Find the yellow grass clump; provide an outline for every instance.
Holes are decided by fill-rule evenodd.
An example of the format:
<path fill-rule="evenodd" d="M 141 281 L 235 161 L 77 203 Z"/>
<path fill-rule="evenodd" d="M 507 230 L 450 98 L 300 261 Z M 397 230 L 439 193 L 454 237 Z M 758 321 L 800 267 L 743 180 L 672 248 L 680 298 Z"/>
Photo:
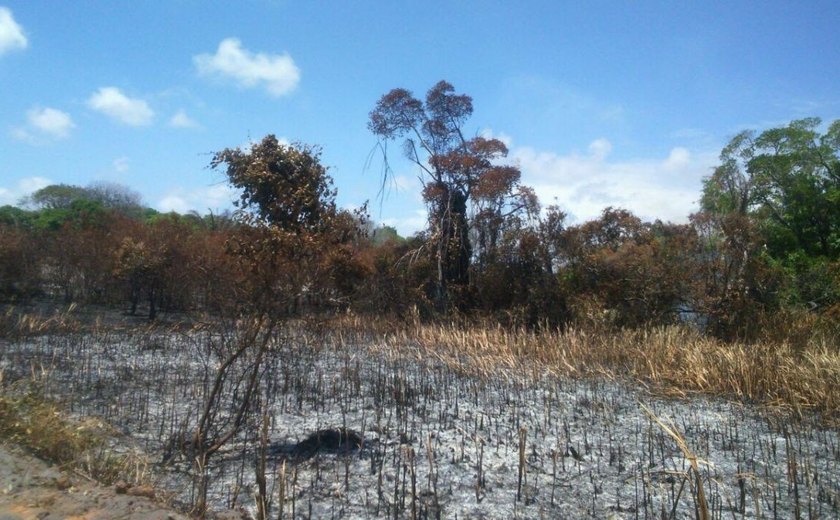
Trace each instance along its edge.
<path fill-rule="evenodd" d="M 707 393 L 775 407 L 782 407 L 798 413 L 808 410 L 823 414 L 825 420 L 838 420 L 840 412 L 840 350 L 819 337 L 795 346 L 785 342 L 742 343 L 728 342 L 705 336 L 689 327 L 672 326 L 633 330 L 589 330 L 570 328 L 563 331 L 540 332 L 483 325 L 413 323 L 399 327 L 375 323 L 365 326 L 364 320 L 352 319 L 336 325 L 344 335 L 356 335 L 356 341 L 369 341 L 374 336 L 376 348 L 439 361 L 466 373 L 494 378 L 502 375 L 538 377 L 546 373 L 572 377 L 600 376 L 637 381 L 654 390 L 671 394 Z"/>

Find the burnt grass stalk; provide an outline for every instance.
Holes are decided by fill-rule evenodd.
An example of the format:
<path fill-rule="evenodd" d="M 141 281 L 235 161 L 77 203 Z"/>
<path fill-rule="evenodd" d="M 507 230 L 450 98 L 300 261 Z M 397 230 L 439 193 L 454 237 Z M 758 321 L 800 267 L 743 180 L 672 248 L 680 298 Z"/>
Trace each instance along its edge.
<path fill-rule="evenodd" d="M 219 368 L 250 331 L 237 326 L 152 327 L 21 334 L 4 338 L 0 356 L 4 400 L 21 393 L 24 383 L 77 420 L 94 417 L 113 426 L 112 449 L 142 451 L 149 462 L 149 478 L 188 510 L 205 500 L 207 511 L 246 508 L 257 518 L 535 518 L 539 517 L 696 518 L 823 518 L 840 516 L 840 440 L 837 429 L 806 414 L 783 414 L 707 395 L 664 396 L 616 376 L 558 372 L 545 363 L 509 358 L 490 360 L 474 352 L 443 349 L 411 335 L 287 322 L 266 330 L 264 358 L 247 348 L 218 381 Z M 233 431 L 200 466 L 195 461 L 203 449 Z M 195 441 L 201 418 L 206 417 L 202 440 Z M 253 398 L 242 406 L 254 376 Z"/>

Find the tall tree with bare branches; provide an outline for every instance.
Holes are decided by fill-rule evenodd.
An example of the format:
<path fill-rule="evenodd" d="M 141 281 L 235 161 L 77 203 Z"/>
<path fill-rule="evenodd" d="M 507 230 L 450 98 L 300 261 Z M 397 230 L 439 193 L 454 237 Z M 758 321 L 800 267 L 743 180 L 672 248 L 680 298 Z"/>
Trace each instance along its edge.
<path fill-rule="evenodd" d="M 485 223 L 490 222 L 486 211 L 491 206 L 501 210 L 500 198 L 519 198 L 526 202 L 513 204 L 518 207 L 535 200 L 530 193 L 519 191 L 520 172 L 516 167 L 499 164 L 499 160 L 507 155 L 507 147 L 498 139 L 479 136 L 466 138 L 463 127 L 473 112 L 472 97 L 455 93 L 454 87 L 446 81 L 440 81 L 429 90 L 424 101 L 417 99 L 409 90 L 397 88 L 382 96 L 370 114 L 369 129 L 379 138 L 386 164 L 385 175 L 389 175 L 387 142 L 401 140 L 405 157 L 419 168 L 424 198 L 428 208 L 430 245 L 434 250 L 437 272 L 434 294 L 435 305 L 442 311 L 452 303 L 452 291 L 467 287 L 474 250 L 470 235 L 474 214 L 481 212 Z M 483 227 L 482 232 L 495 233 L 492 225 Z M 482 234 L 482 246 L 490 242 L 492 238 Z"/>

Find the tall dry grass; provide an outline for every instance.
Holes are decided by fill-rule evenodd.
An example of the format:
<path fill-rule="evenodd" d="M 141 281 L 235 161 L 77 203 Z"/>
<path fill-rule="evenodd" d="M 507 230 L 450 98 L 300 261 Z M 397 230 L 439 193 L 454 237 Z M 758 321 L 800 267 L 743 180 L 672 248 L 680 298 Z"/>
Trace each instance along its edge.
<path fill-rule="evenodd" d="M 0 340 L 29 337 L 52 333 L 72 332 L 78 330 L 80 325 L 74 314 L 77 308 L 76 304 L 72 304 L 64 308 L 48 310 L 35 310 L 23 308 L 12 305 L 0 305 Z"/>
<path fill-rule="evenodd" d="M 798 413 L 810 411 L 822 414 L 825 421 L 840 421 L 840 352 L 831 342 L 819 337 L 795 344 L 768 341 L 752 344 L 723 341 L 705 336 L 688 327 L 674 326 L 635 330 L 584 330 L 571 328 L 564 331 L 538 333 L 520 329 L 512 330 L 496 326 L 453 324 L 448 325 L 415 323 L 401 326 L 355 319 L 344 319 L 337 327 L 341 334 L 357 336 L 354 341 L 363 341 L 364 334 L 380 349 L 439 361 L 466 373 L 490 377 L 505 375 L 538 377 L 547 372 L 568 377 L 602 376 L 636 381 L 656 391 L 678 395 L 705 393 L 782 408 Z"/>

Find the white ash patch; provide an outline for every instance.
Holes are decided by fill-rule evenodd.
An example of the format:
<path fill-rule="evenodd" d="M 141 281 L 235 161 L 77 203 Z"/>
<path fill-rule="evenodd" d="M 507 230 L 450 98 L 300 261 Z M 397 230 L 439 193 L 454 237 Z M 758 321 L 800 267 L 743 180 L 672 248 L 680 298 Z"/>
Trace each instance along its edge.
<path fill-rule="evenodd" d="M 688 461 L 670 437 L 642 411 L 642 403 L 684 436 L 689 449 L 698 457 L 703 488 L 712 514 L 742 518 L 840 515 L 840 439 L 837 432 L 808 421 L 794 422 L 765 417 L 752 407 L 709 398 L 669 399 L 652 397 L 638 387 L 606 380 L 569 380 L 546 374 L 536 380 L 507 371 L 492 379 L 474 378 L 434 360 L 424 360 L 419 350 L 398 352 L 358 345 L 337 346 L 313 336 L 291 334 L 275 347 L 262 379 L 263 404 L 270 414 L 269 445 L 275 447 L 267 467 L 273 517 L 279 508 L 280 475 L 285 462 L 285 512 L 301 517 L 382 518 L 425 516 L 484 518 L 638 518 L 694 516 L 696 492 Z M 126 439 L 160 462 L 159 478 L 185 502 L 192 500 L 191 465 L 186 447 L 217 360 L 212 351 L 215 336 L 127 332 L 51 336 L 3 345 L 0 356 L 6 383 L 39 372 L 45 374 L 43 391 L 64 401 L 75 414 L 101 416 L 125 433 Z M 212 461 L 210 501 L 216 508 L 253 507 L 254 469 L 259 426 L 256 419 Z M 365 437 L 362 447 L 344 452 L 314 451 L 309 458 L 291 457 L 281 448 L 297 445 L 315 431 L 347 427 Z"/>

